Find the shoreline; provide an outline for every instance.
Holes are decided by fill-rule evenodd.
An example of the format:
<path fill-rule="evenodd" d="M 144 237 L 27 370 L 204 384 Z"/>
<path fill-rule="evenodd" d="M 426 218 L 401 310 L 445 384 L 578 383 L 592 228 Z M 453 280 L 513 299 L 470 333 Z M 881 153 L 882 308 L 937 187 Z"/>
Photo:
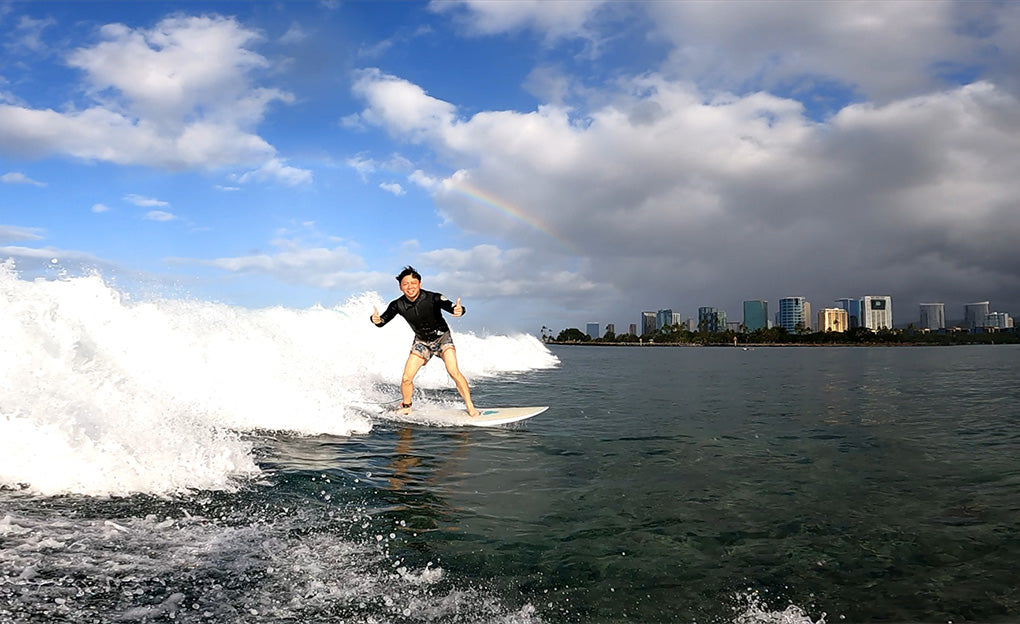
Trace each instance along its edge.
<path fill-rule="evenodd" d="M 823 347 L 924 347 L 987 346 L 1014 345 L 1019 343 L 1013 342 L 985 342 L 981 341 L 969 342 L 840 342 L 814 343 L 803 342 L 789 343 L 701 343 L 679 342 L 658 343 L 652 342 L 643 343 L 623 342 L 597 342 L 561 341 L 549 340 L 542 343 L 546 345 L 570 346 L 617 347 L 646 347 L 733 348 L 744 349 L 755 348 L 808 347 L 812 348 Z"/>

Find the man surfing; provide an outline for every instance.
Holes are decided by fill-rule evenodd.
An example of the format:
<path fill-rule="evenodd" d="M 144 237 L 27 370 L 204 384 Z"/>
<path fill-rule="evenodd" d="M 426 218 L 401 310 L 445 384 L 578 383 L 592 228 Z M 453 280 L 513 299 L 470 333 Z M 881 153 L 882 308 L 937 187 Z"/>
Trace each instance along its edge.
<path fill-rule="evenodd" d="M 421 289 L 421 276 L 412 266 L 406 266 L 396 278 L 403 296 L 393 300 L 381 315 L 374 305 L 371 320 L 377 327 L 382 327 L 399 314 L 408 322 L 414 332 L 415 337 L 402 374 L 401 385 L 402 402 L 398 413 L 408 416 L 412 404 L 413 380 L 418 372 L 435 354 L 439 354 L 465 403 L 467 413 L 473 418 L 480 414 L 473 405 L 467 380 L 459 370 L 454 346 L 448 325 L 442 314 L 443 309 L 456 318 L 465 313 L 459 297 L 454 303 L 441 294 Z"/>

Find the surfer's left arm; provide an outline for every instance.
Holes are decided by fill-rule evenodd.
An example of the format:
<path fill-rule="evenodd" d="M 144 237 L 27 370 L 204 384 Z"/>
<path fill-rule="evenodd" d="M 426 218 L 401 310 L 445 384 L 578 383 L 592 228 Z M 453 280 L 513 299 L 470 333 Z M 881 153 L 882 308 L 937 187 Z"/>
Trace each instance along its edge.
<path fill-rule="evenodd" d="M 437 294 L 436 297 L 440 308 L 446 311 L 455 317 L 461 316 L 465 313 L 465 309 L 460 302 L 460 298 L 457 298 L 455 303 L 441 294 Z"/>

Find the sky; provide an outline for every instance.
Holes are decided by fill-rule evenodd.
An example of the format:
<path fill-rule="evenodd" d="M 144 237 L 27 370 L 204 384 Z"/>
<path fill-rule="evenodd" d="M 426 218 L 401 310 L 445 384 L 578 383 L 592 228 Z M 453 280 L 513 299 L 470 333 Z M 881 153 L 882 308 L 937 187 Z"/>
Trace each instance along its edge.
<path fill-rule="evenodd" d="M 22 280 L 94 273 L 131 295 L 197 298 L 245 307 L 334 307 L 370 291 L 387 301 L 400 295 L 394 276 L 409 263 L 423 274 L 423 288 L 460 298 L 468 311 L 453 329 L 486 333 L 557 331 L 596 322 L 625 331 L 646 310 L 672 309 L 688 319 L 703 305 L 720 308 L 739 322 L 744 299 L 766 299 L 774 313 L 781 297 L 804 296 L 816 311 L 843 297 L 891 295 L 896 325 L 917 322 L 919 302 L 944 302 L 948 319 L 962 319 L 964 303 L 989 300 L 991 311 L 1020 312 L 1020 2 L 765 2 L 627 2 L 534 0 L 414 2 L 70 1 L 0 2 L 0 261 L 10 259 Z"/>

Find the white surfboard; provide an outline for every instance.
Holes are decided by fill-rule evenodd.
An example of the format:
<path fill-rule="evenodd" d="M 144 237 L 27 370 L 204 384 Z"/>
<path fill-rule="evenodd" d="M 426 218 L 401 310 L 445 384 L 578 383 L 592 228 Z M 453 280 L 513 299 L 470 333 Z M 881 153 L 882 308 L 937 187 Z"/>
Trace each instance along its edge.
<path fill-rule="evenodd" d="M 528 419 L 547 410 L 549 406 L 528 407 L 478 408 L 480 413 L 478 417 L 470 417 L 463 408 L 447 408 L 436 406 L 415 406 L 409 415 L 400 414 L 394 411 L 384 415 L 387 419 L 419 424 L 446 426 L 471 426 L 486 427 L 506 424 Z"/>

